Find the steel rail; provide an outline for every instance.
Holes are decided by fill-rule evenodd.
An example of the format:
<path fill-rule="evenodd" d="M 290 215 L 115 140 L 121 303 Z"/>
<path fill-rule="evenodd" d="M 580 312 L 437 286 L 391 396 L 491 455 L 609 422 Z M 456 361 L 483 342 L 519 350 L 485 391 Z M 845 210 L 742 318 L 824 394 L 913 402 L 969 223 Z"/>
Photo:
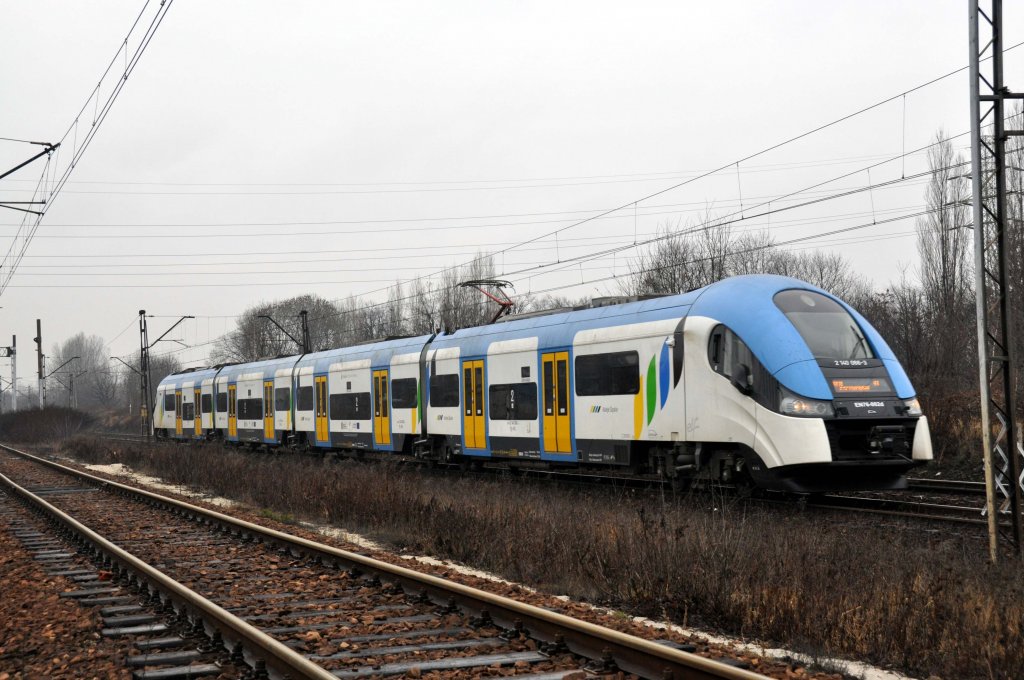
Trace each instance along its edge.
<path fill-rule="evenodd" d="M 122 549 L 4 475 L 0 473 L 0 482 L 18 496 L 61 525 L 72 531 L 99 551 L 148 584 L 151 589 L 165 594 L 180 612 L 191 613 L 194 621 L 204 622 L 220 633 L 227 652 L 238 643 L 255 659 L 263 660 L 269 670 L 281 678 L 289 677 L 316 680 L 336 680 L 329 671 L 307 659 L 290 648 Z M 2 448 L 22 455 L 26 454 L 4 447 Z"/>
<path fill-rule="evenodd" d="M 973 495 L 985 495 L 985 483 L 972 481 L 961 480 L 939 479 L 907 478 L 909 488 L 913 490 L 932 491 L 958 494 Z"/>
<path fill-rule="evenodd" d="M 833 510 L 845 512 L 857 512 L 905 517 L 946 522 L 979 525 L 986 525 L 987 521 L 981 517 L 981 512 L 978 508 L 901 500 L 830 495 L 807 501 L 807 506 L 823 510 Z M 913 508 L 919 508 L 924 511 L 914 511 Z M 973 512 L 977 517 L 968 517 Z"/>
<path fill-rule="evenodd" d="M 427 597 L 441 605 L 456 604 L 505 628 L 523 627 L 533 637 L 545 641 L 562 642 L 570 652 L 598 661 L 610 659 L 618 669 L 650 679 L 679 680 L 764 680 L 766 676 L 614 630 L 427 574 L 291 535 L 184 502 L 89 474 L 1 444 L 0 448 L 60 471 L 127 494 L 142 497 L 189 514 L 257 537 L 264 542 L 314 558 L 376 575 L 383 581 L 400 586 L 407 592 Z"/>

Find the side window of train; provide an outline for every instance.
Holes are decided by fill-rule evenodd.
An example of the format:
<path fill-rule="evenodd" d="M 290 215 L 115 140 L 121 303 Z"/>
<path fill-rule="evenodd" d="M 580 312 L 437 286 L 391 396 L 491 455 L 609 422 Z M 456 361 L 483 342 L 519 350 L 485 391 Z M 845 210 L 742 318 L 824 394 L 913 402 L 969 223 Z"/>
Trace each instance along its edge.
<path fill-rule="evenodd" d="M 578 396 L 630 395 L 638 393 L 640 389 L 639 368 L 639 356 L 637 351 L 625 351 L 590 355 L 578 355 L 575 359 L 575 391 Z M 546 398 L 545 409 L 549 407 Z M 545 380 L 550 377 L 546 373 Z"/>
<path fill-rule="evenodd" d="M 723 325 L 718 325 L 713 330 L 709 339 L 708 352 L 709 362 L 714 371 L 731 380 L 736 377 L 741 365 L 746 366 L 750 371 L 750 376 L 754 376 L 755 360 L 747 345 L 733 332 Z M 753 384 L 747 387 L 752 388 Z"/>
<path fill-rule="evenodd" d="M 274 392 L 275 410 L 278 411 L 286 411 L 290 410 L 291 404 L 291 391 L 289 387 L 282 388 L 276 388 Z"/>
<path fill-rule="evenodd" d="M 300 386 L 296 392 L 296 409 L 303 411 L 310 411 L 314 410 L 314 389 L 312 385 L 307 385 L 305 386 Z"/>
<path fill-rule="evenodd" d="M 392 380 L 391 389 L 391 399 L 393 408 L 414 408 L 418 405 L 417 382 L 416 378 L 402 378 Z"/>
<path fill-rule="evenodd" d="M 460 387 L 458 374 L 432 374 L 429 379 L 429 403 L 431 407 L 458 407 L 460 402 Z"/>

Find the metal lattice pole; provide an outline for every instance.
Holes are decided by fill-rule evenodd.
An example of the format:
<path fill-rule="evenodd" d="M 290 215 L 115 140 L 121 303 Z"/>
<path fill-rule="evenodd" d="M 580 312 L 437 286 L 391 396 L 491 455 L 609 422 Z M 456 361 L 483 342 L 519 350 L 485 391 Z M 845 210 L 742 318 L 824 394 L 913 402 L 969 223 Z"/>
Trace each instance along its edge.
<path fill-rule="evenodd" d="M 1011 93 L 1003 82 L 1002 0 L 990 0 L 990 11 L 986 13 L 979 5 L 979 0 L 970 0 L 970 73 L 972 141 L 972 172 L 979 365 L 983 448 L 985 452 L 986 502 L 990 540 L 990 559 L 996 561 L 1000 542 L 1008 547 L 1019 557 L 1023 550 L 1021 534 L 1022 456 L 1019 417 L 1016 404 L 1015 347 L 1011 314 L 1015 309 L 1009 275 L 1011 246 L 1006 207 L 1006 141 L 1010 135 L 1022 135 L 1024 131 L 1005 129 L 1004 103 L 1008 99 L 1023 99 L 1024 95 Z"/>

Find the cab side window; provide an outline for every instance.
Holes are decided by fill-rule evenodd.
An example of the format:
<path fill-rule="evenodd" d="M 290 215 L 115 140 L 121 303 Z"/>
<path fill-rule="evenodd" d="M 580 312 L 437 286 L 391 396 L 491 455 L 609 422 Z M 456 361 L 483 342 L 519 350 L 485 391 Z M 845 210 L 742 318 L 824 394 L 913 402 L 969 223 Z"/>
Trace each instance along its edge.
<path fill-rule="evenodd" d="M 713 370 L 732 382 L 736 379 L 742 380 L 742 370 L 738 370 L 739 365 L 745 365 L 749 370 L 749 382 L 744 393 L 765 407 L 772 409 L 776 407 L 779 387 L 775 378 L 766 370 L 744 342 L 733 332 L 724 325 L 719 325 L 712 330 L 708 345 L 708 359 Z"/>
<path fill-rule="evenodd" d="M 734 333 L 722 324 L 713 329 L 709 340 L 708 353 L 709 362 L 713 370 L 730 379 L 736 367 L 741 364 L 745 364 L 749 369 L 754 370 L 754 358 L 746 344 Z"/>

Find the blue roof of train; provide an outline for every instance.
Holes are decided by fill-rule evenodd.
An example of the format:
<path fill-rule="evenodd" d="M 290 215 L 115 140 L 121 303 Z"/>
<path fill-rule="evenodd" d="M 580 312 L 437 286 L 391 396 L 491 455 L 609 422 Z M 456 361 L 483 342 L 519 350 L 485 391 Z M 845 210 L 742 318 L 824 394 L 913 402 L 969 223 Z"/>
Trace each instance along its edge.
<path fill-rule="evenodd" d="M 766 368 L 788 389 L 810 398 L 831 399 L 832 394 L 815 358 L 793 325 L 774 303 L 773 296 L 782 290 L 801 289 L 817 292 L 835 300 L 851 313 L 877 356 L 887 367 L 898 395 L 907 399 L 914 395 L 913 388 L 889 347 L 873 327 L 850 306 L 820 288 L 794 278 L 771 275 L 747 275 L 728 278 L 688 293 L 617 305 L 562 312 L 464 329 L 436 338 L 431 347 L 435 349 L 459 345 L 463 357 L 484 356 L 493 341 L 537 337 L 539 347 L 548 349 L 570 346 L 577 332 L 590 329 L 698 315 L 720 321 L 739 335 Z"/>
<path fill-rule="evenodd" d="M 283 368 L 292 368 L 300 355 L 289 355 L 289 356 L 267 359 L 254 362 L 243 363 L 226 366 L 224 366 L 217 378 L 226 377 L 230 380 L 235 379 L 240 375 L 253 372 L 260 370 L 264 370 L 264 375 L 272 377 L 274 371 Z"/>
<path fill-rule="evenodd" d="M 580 331 L 696 315 L 710 318 L 725 324 L 742 339 L 766 369 L 788 389 L 810 398 L 831 399 L 832 394 L 816 360 L 796 329 L 774 302 L 773 296 L 782 290 L 799 289 L 814 291 L 835 300 L 852 315 L 875 354 L 886 366 L 896 392 L 902 399 L 915 396 L 912 385 L 887 344 L 873 327 L 853 308 L 820 288 L 793 278 L 771 275 L 748 275 L 728 278 L 688 293 L 623 304 L 554 313 L 464 329 L 436 337 L 431 345 L 432 350 L 458 346 L 462 357 L 485 356 L 492 341 L 538 337 L 539 348 L 548 349 L 571 346 L 574 338 Z M 314 366 L 315 373 L 325 373 L 331 364 L 369 358 L 372 366 L 387 366 L 394 355 L 419 352 L 431 336 L 416 336 L 322 351 L 299 357 L 295 356 L 224 367 L 222 374 L 231 377 L 261 368 L 268 369 Z M 176 382 L 214 374 L 215 368 L 167 377 Z"/>
<path fill-rule="evenodd" d="M 501 322 L 489 325 L 462 329 L 450 334 L 437 337 L 431 345 L 432 350 L 459 345 L 462 349 L 461 356 L 485 356 L 490 343 L 497 341 L 537 337 L 540 348 L 551 348 L 569 346 L 578 332 L 590 329 L 684 317 L 698 290 L 681 295 L 668 296 L 635 302 L 569 311 Z"/>
<path fill-rule="evenodd" d="M 316 373 L 324 373 L 328 371 L 331 364 L 369 358 L 372 366 L 388 366 L 393 356 L 401 354 L 418 353 L 429 340 L 431 335 L 419 336 L 386 340 L 347 347 L 327 350 L 306 355 L 298 362 L 297 367 L 304 367 L 313 366 Z"/>
<path fill-rule="evenodd" d="M 217 373 L 217 368 L 204 368 L 182 373 L 168 375 L 161 380 L 158 386 L 168 385 L 172 385 L 176 387 L 181 386 L 184 382 L 191 381 L 198 383 L 206 379 L 214 377 Z"/>
<path fill-rule="evenodd" d="M 817 287 L 794 278 L 771 275 L 750 275 L 728 278 L 694 292 L 699 294 L 689 313 L 719 320 L 731 329 L 744 341 L 766 369 L 787 388 L 806 397 L 829 400 L 833 395 L 816 359 L 791 322 L 774 303 L 773 297 L 780 291 L 794 289 L 810 290 L 833 299 L 851 313 L 875 354 L 885 365 L 898 395 L 904 399 L 914 396 L 913 387 L 889 346 L 875 329 L 855 310 L 840 299 Z"/>

